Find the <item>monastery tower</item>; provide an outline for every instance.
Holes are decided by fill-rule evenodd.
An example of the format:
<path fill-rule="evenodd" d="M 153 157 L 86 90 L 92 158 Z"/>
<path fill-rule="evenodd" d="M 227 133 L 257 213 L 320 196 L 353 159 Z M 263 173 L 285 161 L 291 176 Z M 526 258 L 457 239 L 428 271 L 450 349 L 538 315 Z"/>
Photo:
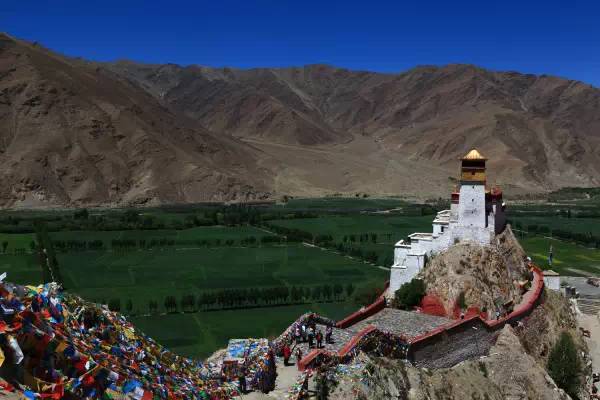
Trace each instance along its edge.
<path fill-rule="evenodd" d="M 458 220 L 461 226 L 467 227 L 484 228 L 487 226 L 487 222 L 485 210 L 485 190 L 486 180 L 485 167 L 486 159 L 476 150 L 471 150 L 461 161 L 461 172 L 460 185 L 458 215 Z"/>
<path fill-rule="evenodd" d="M 490 244 L 494 238 L 495 234 L 502 232 L 506 223 L 501 189 L 486 190 L 486 159 L 477 150 L 473 149 L 461 159 L 460 184 L 459 190 L 452 193 L 450 210 L 445 210 L 438 212 L 433 222 L 433 233 L 414 233 L 410 235 L 408 243 L 403 240 L 396 243 L 394 253 L 394 264 L 391 268 L 389 296 L 393 296 L 395 291 L 403 284 L 412 280 L 425 265 L 429 256 L 445 250 L 454 244 L 461 242 L 470 242 L 485 246 Z"/>

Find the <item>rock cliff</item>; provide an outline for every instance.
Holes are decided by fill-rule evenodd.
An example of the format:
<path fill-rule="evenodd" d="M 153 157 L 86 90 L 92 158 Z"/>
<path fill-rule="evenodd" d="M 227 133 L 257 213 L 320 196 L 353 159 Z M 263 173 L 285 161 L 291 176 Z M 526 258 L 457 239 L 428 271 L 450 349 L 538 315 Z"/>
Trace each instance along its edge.
<path fill-rule="evenodd" d="M 420 275 L 426 283 L 428 293 L 436 296 L 443 304 L 448 314 L 453 315 L 457 308 L 464 308 L 475 307 L 481 310 L 487 310 L 493 317 L 498 309 L 501 313 L 505 304 L 509 303 L 518 304 L 521 299 L 521 289 L 520 284 L 528 279 L 529 273 L 524 252 L 508 226 L 503 233 L 497 236 L 492 246 L 486 247 L 468 243 L 458 244 L 430 259 Z"/>
<path fill-rule="evenodd" d="M 491 348 L 489 356 L 476 360 L 467 361 L 449 369 L 431 370 L 415 368 L 404 362 L 380 358 L 367 358 L 364 368 L 366 378 L 357 383 L 351 380 L 341 380 L 330 398 L 339 400 L 351 398 L 368 399 L 430 400 L 466 399 L 497 400 L 566 400 L 571 398 L 559 389 L 541 365 L 525 351 L 513 329 L 505 326 L 495 345 Z"/>

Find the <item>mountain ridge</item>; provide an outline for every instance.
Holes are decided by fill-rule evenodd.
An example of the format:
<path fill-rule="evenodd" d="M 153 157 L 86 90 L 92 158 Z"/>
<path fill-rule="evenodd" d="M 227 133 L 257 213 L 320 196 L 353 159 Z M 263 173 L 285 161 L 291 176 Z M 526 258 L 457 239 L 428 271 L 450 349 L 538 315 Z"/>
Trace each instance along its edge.
<path fill-rule="evenodd" d="M 357 71 L 320 64 L 301 67 L 240 69 L 168 64 L 141 64 L 129 61 L 107 63 L 62 56 L 41 47 L 0 34 L 0 127 L 2 179 L 10 184 L 0 191 L 0 202 L 3 206 L 153 204 L 173 202 L 230 201 L 276 198 L 283 195 L 312 196 L 361 193 L 425 197 L 443 195 L 453 184 L 457 159 L 474 146 L 490 159 L 490 185 L 498 184 L 515 193 L 548 191 L 567 186 L 600 186 L 600 90 L 584 83 L 550 76 L 491 71 L 468 64 L 451 64 L 443 67 L 419 66 L 399 74 Z"/>

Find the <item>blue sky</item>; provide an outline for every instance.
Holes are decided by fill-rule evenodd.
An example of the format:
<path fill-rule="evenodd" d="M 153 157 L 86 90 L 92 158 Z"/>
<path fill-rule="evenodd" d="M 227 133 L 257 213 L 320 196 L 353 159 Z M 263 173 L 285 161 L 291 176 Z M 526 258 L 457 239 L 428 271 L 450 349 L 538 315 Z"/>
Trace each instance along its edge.
<path fill-rule="evenodd" d="M 324 63 L 355 69 L 395 72 L 426 64 L 470 63 L 497 70 L 513 70 L 530 73 L 555 75 L 584 81 L 600 87 L 600 0 L 592 1 L 461 1 L 457 0 L 437 1 L 311 1 L 258 0 L 236 1 L 117 1 L 109 0 L 49 1 L 7 0 L 0 3 L 0 29 L 20 38 L 38 42 L 64 54 L 98 60 L 132 59 L 140 62 L 190 64 L 239 67 L 285 66 Z"/>

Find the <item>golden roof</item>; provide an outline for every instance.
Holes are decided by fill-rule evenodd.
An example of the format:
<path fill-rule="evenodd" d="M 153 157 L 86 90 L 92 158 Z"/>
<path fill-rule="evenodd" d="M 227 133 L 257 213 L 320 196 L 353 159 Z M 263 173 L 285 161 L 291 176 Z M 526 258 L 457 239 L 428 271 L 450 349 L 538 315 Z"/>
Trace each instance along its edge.
<path fill-rule="evenodd" d="M 476 149 L 472 149 L 461 159 L 466 160 L 486 160 L 486 158 L 481 155 Z"/>

